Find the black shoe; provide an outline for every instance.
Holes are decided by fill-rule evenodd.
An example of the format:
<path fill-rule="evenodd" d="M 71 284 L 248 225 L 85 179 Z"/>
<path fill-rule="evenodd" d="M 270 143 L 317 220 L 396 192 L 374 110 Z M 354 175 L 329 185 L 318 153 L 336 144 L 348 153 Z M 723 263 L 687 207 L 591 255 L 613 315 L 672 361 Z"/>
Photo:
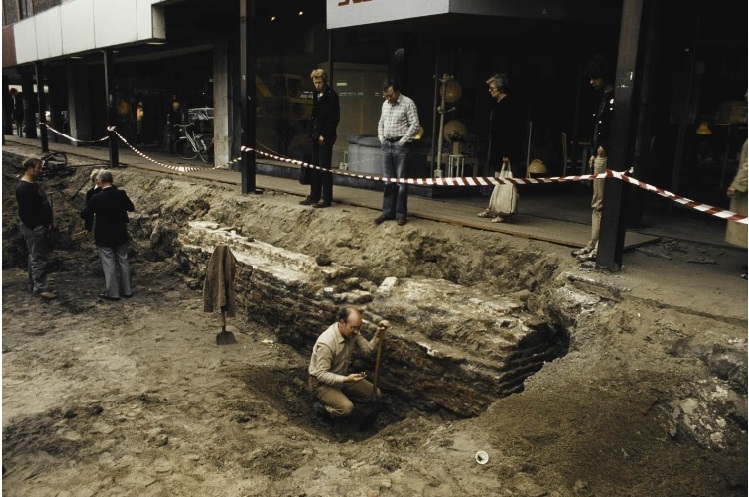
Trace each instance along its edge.
<path fill-rule="evenodd" d="M 315 415 L 321 418 L 331 418 L 330 414 L 321 402 L 318 401 L 313 404 L 313 411 Z"/>
<path fill-rule="evenodd" d="M 110 301 L 116 301 L 120 300 L 119 297 L 113 297 L 109 296 L 105 293 L 101 293 L 99 296 L 99 298 Z"/>
<path fill-rule="evenodd" d="M 313 208 L 326 208 L 331 206 L 331 202 L 327 202 L 322 200 L 312 205 Z"/>
<path fill-rule="evenodd" d="M 317 201 L 318 200 L 313 200 L 308 196 L 303 200 L 298 203 L 301 205 L 312 205 L 316 203 Z"/>
<path fill-rule="evenodd" d="M 406 217 L 401 217 L 397 219 L 397 225 L 400 226 L 404 226 L 407 222 L 407 221 Z"/>
<path fill-rule="evenodd" d="M 122 295 L 122 297 L 128 299 L 133 297 L 133 294 L 126 294 Z"/>
<path fill-rule="evenodd" d="M 378 225 L 389 219 L 385 215 L 381 215 L 376 218 L 373 221 L 375 225 Z"/>
<path fill-rule="evenodd" d="M 334 423 L 334 419 L 321 402 L 318 401 L 313 404 L 313 411 L 315 415 L 316 420 L 321 423 L 327 425 L 331 425 Z"/>

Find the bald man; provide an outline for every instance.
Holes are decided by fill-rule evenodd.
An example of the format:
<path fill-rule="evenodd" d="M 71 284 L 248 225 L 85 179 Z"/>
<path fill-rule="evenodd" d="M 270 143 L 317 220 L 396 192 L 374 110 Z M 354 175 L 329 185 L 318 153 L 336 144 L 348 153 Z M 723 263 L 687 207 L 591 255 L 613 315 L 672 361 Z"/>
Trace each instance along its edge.
<path fill-rule="evenodd" d="M 368 341 L 359 334 L 362 324 L 361 311 L 353 307 L 344 307 L 338 311 L 338 321 L 327 328 L 318 338 L 314 346 L 308 370 L 310 391 L 319 401 L 314 404 L 313 409 L 318 417 L 329 420 L 351 415 L 354 408 L 354 401 L 365 403 L 372 400 L 374 386 L 366 379 L 366 373 L 347 373 L 353 352 L 357 350 L 361 353 L 370 355 L 376 350 L 383 332 L 391 325 L 386 319 L 380 322 L 372 339 Z M 380 393 L 378 388 L 378 398 Z"/>

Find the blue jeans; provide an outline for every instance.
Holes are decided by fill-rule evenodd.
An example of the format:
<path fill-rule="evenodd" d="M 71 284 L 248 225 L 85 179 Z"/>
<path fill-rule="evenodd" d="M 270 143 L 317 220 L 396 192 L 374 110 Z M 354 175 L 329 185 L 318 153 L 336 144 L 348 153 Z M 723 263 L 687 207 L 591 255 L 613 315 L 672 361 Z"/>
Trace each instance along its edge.
<path fill-rule="evenodd" d="M 383 174 L 385 178 L 407 178 L 406 166 L 410 150 L 410 144 L 401 145 L 396 142 L 390 142 L 386 141 L 382 144 L 383 166 Z M 408 184 L 403 183 L 399 183 L 385 182 L 382 212 L 387 219 L 398 218 L 407 218 L 407 211 Z"/>
<path fill-rule="evenodd" d="M 48 254 L 47 234 L 48 230 L 46 226 L 38 226 L 33 229 L 27 227 L 21 223 L 20 226 L 20 231 L 25 241 L 28 251 L 28 278 L 29 286 L 33 293 L 48 291 L 46 270 Z"/>

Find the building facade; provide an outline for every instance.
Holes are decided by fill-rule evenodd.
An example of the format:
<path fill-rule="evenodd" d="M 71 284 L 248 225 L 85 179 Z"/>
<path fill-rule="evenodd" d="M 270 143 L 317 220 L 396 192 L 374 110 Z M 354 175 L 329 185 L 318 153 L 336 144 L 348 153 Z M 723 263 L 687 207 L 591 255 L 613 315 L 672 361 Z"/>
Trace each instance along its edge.
<path fill-rule="evenodd" d="M 743 2 L 719 0 L 709 6 L 690 1 L 675 10 L 656 0 L 600 2 L 589 0 L 286 0 L 3 0 L 3 91 L 16 90 L 24 104 L 26 136 L 34 136 L 39 114 L 34 96 L 39 87 L 45 88 L 48 124 L 82 141 L 102 138 L 111 119 L 127 140 L 143 149 L 169 150 L 176 136 L 174 124 L 193 122 L 212 140 L 217 165 L 239 156 L 242 122 L 242 26 L 243 9 L 253 9 L 252 32 L 246 38 L 254 47 L 255 134 L 258 148 L 300 160 L 309 150 L 306 134 L 311 106 L 310 70 L 325 67 L 341 100 L 342 117 L 334 152 L 334 165 L 345 164 L 352 170 L 376 172 L 372 159 L 348 160 L 360 137 L 375 135 L 382 100 L 380 83 L 387 78 L 399 79 L 404 93 L 416 101 L 424 133 L 415 150 L 413 176 L 426 177 L 445 172 L 440 157 L 458 151 L 472 164 L 484 164 L 486 153 L 490 101 L 485 82 L 493 73 L 506 72 L 512 80 L 512 93 L 521 104 L 522 157 L 514 172 L 523 176 L 530 161 L 542 160 L 551 176 L 571 172 L 585 160 L 597 97 L 584 76 L 585 65 L 595 54 L 604 54 L 614 63 L 631 46 L 636 47 L 635 62 L 619 68 L 622 88 L 631 85 L 626 117 L 628 155 L 615 165 L 620 170 L 635 165 L 637 177 L 691 198 L 721 206 L 746 132 L 747 50 L 747 5 Z M 447 75 L 460 86 L 459 97 L 442 108 L 440 78 Z M 14 114 L 8 92 L 3 116 L 4 132 L 14 132 Z M 640 8 L 635 28 L 622 21 L 633 6 Z M 199 109 L 211 109 L 212 119 Z"/>

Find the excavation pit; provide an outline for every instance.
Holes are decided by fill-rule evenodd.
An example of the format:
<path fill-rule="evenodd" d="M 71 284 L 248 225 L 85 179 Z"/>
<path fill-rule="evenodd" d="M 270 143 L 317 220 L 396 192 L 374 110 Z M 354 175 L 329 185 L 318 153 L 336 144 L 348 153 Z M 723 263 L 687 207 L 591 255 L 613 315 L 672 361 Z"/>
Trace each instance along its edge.
<path fill-rule="evenodd" d="M 364 311 L 363 336 L 372 337 L 377 322 L 387 318 L 393 326 L 386 334 L 383 349 L 384 365 L 380 378 L 380 387 L 406 409 L 414 408 L 427 411 L 443 410 L 460 417 L 476 416 L 498 399 L 522 391 L 524 381 L 546 363 L 564 355 L 567 347 L 566 335 L 551 324 L 527 312 L 522 301 L 511 297 L 491 294 L 442 279 L 385 277 L 379 284 L 353 275 L 353 269 L 333 263 L 320 266 L 313 257 L 283 249 L 237 234 L 235 230 L 212 222 L 192 221 L 177 236 L 179 265 L 197 279 L 204 278 L 207 263 L 216 246 L 224 245 L 230 248 L 237 261 L 236 280 L 238 308 L 246 309 L 247 320 L 271 327 L 279 340 L 294 347 L 301 354 L 308 357 L 318 335 L 335 320 L 336 311 L 340 306 L 355 305 Z M 351 371 L 374 370 L 371 358 L 360 358 Z"/>

